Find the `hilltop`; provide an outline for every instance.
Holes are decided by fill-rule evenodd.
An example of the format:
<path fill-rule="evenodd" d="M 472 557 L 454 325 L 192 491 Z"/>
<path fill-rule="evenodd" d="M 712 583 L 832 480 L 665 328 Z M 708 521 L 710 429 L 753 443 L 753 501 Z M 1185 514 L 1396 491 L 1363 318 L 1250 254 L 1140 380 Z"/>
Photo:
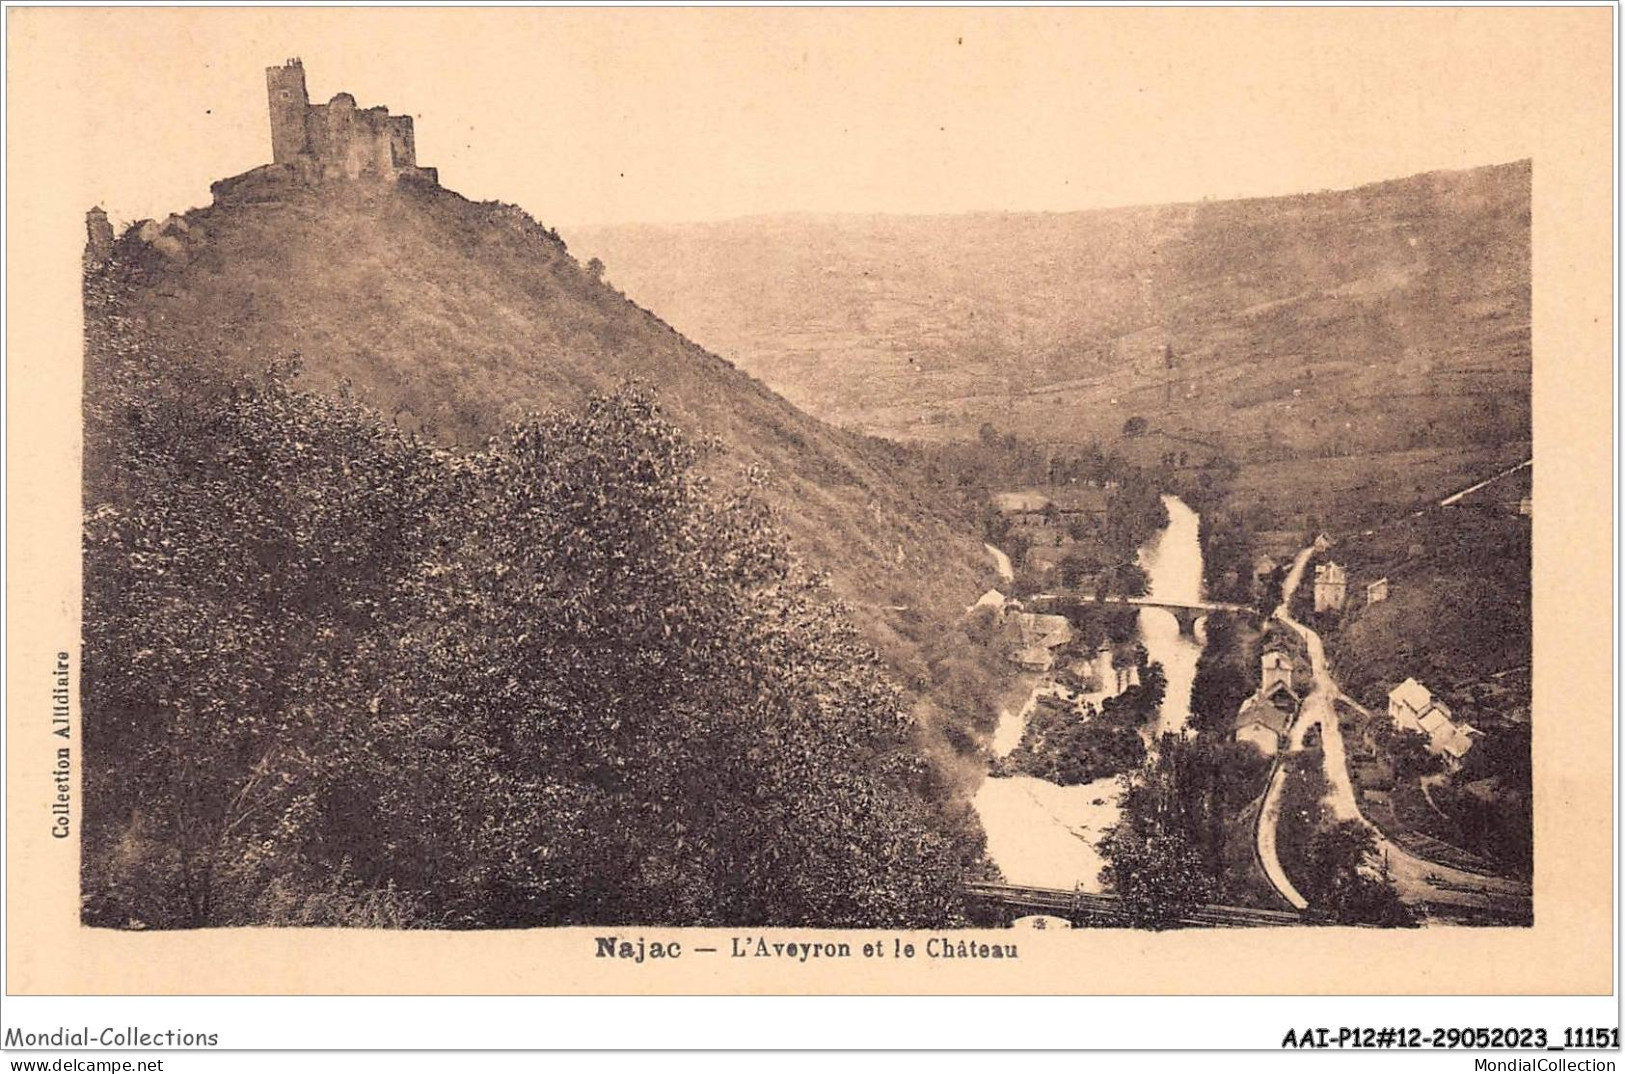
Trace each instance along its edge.
<path fill-rule="evenodd" d="M 693 225 L 580 228 L 570 233 L 578 251 L 601 258 L 611 279 L 707 346 L 761 377 L 793 402 L 832 422 L 907 440 L 965 439 L 984 424 L 1056 444 L 1117 440 L 1131 417 L 1146 417 L 1150 438 L 1120 447 L 1155 458 L 1172 449 L 1197 462 L 1221 453 L 1244 466 L 1238 488 L 1262 500 L 1268 484 L 1301 485 L 1307 470 L 1350 502 L 1441 493 L 1500 461 L 1528 457 L 1530 366 L 1530 165 L 1527 161 L 1463 171 L 1432 173 L 1332 193 L 1068 213 L 976 214 L 938 217 L 782 216 Z M 1395 471 L 1401 480 L 1374 488 L 1372 471 Z"/>

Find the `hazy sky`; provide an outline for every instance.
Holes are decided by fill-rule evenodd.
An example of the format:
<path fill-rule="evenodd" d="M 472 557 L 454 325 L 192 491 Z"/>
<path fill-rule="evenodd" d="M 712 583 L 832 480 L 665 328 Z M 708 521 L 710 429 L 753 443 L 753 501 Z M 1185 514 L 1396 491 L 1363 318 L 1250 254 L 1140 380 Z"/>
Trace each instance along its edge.
<path fill-rule="evenodd" d="M 1584 55 L 1554 47 L 1503 9 L 746 11 L 728 10 L 562 11 L 379 9 L 10 10 L 13 71 L 77 81 L 61 120 L 82 130 L 84 197 L 124 221 L 207 203 L 209 182 L 270 160 L 263 69 L 292 55 L 303 57 L 313 101 L 347 90 L 361 103 L 415 115 L 419 162 L 438 167 L 444 184 L 471 197 L 516 201 L 547 224 L 701 220 L 780 211 L 937 213 L 973 210 L 1061 210 L 1337 188 L 1429 170 L 1538 157 L 1543 113 L 1608 56 L 1607 8 L 1553 15 L 1553 35 L 1591 18 L 1595 42 Z"/>

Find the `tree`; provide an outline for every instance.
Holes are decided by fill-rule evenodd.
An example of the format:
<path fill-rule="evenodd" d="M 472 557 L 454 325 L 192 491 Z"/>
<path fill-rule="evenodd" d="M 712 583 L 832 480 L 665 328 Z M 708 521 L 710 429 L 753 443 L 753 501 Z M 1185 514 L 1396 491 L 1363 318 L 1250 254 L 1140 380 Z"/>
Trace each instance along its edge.
<path fill-rule="evenodd" d="M 1062 586 L 1069 589 L 1079 588 L 1089 576 L 1093 565 L 1091 561 L 1081 556 L 1074 554 L 1070 554 L 1062 558 L 1058 566 Z"/>
<path fill-rule="evenodd" d="M 1122 435 L 1127 438 L 1134 438 L 1144 435 L 1148 428 L 1148 420 L 1142 416 L 1133 416 L 1125 421 L 1122 428 Z"/>
<path fill-rule="evenodd" d="M 1256 606 L 1263 616 L 1273 616 L 1275 610 L 1282 602 L 1284 584 L 1287 568 L 1283 566 L 1278 566 L 1264 578 Z"/>
<path fill-rule="evenodd" d="M 1251 685 L 1230 660 L 1209 661 L 1199 658 L 1197 670 L 1192 682 L 1191 705 L 1192 723 L 1198 730 L 1221 734 L 1229 732 L 1243 702 L 1252 691 Z"/>
<path fill-rule="evenodd" d="M 1100 849 L 1108 863 L 1101 874 L 1108 889 L 1117 895 L 1132 926 L 1153 929 L 1172 928 L 1198 907 L 1212 900 L 1217 890 L 1213 878 L 1204 868 L 1199 853 L 1185 832 L 1147 817 L 1122 821 L 1109 830 Z"/>
<path fill-rule="evenodd" d="M 592 257 L 587 263 L 586 268 L 588 275 L 594 282 L 602 281 L 605 270 L 605 264 L 597 257 Z"/>
<path fill-rule="evenodd" d="M 1135 563 L 1123 563 L 1103 573 L 1100 577 L 1099 593 L 1103 596 L 1143 597 L 1149 591 L 1149 578 L 1144 569 Z"/>
<path fill-rule="evenodd" d="M 1361 821 L 1349 820 L 1321 829 L 1312 839 L 1306 857 L 1308 870 L 1306 895 L 1315 907 L 1329 911 L 1338 923 L 1375 925 L 1389 927 L 1415 924 L 1414 917 L 1399 899 L 1387 875 L 1386 864 L 1378 857 L 1372 832 Z"/>
<path fill-rule="evenodd" d="M 1024 532 L 1011 531 L 1006 538 L 1003 549 L 1013 564 L 1020 566 L 1025 564 L 1027 556 L 1032 544 L 1031 538 Z"/>
<path fill-rule="evenodd" d="M 1027 721 L 1020 744 L 997 765 L 1000 773 L 1029 775 L 1062 785 L 1076 785 L 1123 773 L 1142 764 L 1147 753 L 1136 723 L 1104 718 L 1090 706 L 1083 713 L 1047 698 L 1037 705 Z M 1081 688 L 1082 683 L 1072 676 L 1069 680 Z"/>
<path fill-rule="evenodd" d="M 457 455 L 423 443 L 352 400 L 299 390 L 287 365 L 241 380 L 183 356 L 150 353 L 102 293 L 88 293 L 84 564 L 85 920 L 96 925 L 166 927 L 317 923 L 458 928 L 619 922 L 921 927 L 955 922 L 966 855 L 931 797 L 932 778 L 899 690 L 815 577 L 797 563 L 750 489 L 717 494 L 696 470 L 704 449 L 664 416 L 651 393 L 633 386 L 518 424 L 481 450 Z"/>
<path fill-rule="evenodd" d="M 967 615 L 963 629 L 968 640 L 973 644 L 983 647 L 992 647 L 997 640 L 999 623 L 999 614 L 993 607 L 982 606 L 975 608 Z"/>
<path fill-rule="evenodd" d="M 1396 777 L 1415 779 L 1438 773 L 1443 767 L 1441 759 L 1430 750 L 1427 736 L 1418 731 L 1406 728 L 1399 728 L 1387 723 L 1378 723 L 1379 741 L 1394 764 Z"/>
<path fill-rule="evenodd" d="M 1001 548 L 1010 533 L 1011 525 L 1008 518 L 994 503 L 983 503 L 980 514 L 981 526 L 984 541 Z"/>

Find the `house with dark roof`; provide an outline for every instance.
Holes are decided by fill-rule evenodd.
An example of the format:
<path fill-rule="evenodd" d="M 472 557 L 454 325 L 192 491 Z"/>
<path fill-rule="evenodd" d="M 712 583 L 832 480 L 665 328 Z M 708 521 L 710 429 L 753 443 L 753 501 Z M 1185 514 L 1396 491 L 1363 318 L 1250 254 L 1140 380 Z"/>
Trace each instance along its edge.
<path fill-rule="evenodd" d="M 1011 648 L 1011 660 L 1030 670 L 1049 671 L 1054 665 L 1054 652 L 1072 641 L 1074 636 L 1070 623 L 1065 616 L 1021 612 L 1006 616 L 1004 621 L 1007 641 Z"/>
<path fill-rule="evenodd" d="M 1272 650 L 1262 654 L 1261 681 L 1259 689 L 1241 708 L 1234 725 L 1233 736 L 1236 741 L 1251 743 L 1267 756 L 1272 756 L 1279 750 L 1300 704 L 1300 698 L 1291 683 L 1293 661 L 1290 655 L 1279 650 Z"/>
<path fill-rule="evenodd" d="M 1235 721 L 1233 736 L 1235 741 L 1249 743 L 1266 756 L 1274 756 L 1284 743 L 1292 717 L 1269 699 L 1254 694 L 1242 707 Z"/>

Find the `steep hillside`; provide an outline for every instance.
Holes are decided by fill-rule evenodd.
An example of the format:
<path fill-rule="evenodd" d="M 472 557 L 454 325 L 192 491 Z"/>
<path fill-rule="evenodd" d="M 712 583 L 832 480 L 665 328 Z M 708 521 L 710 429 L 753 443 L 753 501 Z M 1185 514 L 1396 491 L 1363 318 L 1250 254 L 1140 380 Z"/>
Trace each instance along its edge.
<path fill-rule="evenodd" d="M 1404 467 L 1443 491 L 1458 472 L 1477 473 L 1480 457 L 1516 456 L 1529 437 L 1530 311 L 1530 164 L 1521 162 L 1454 173 L 1433 173 L 1336 193 L 1074 213 L 904 217 L 775 217 L 703 225 L 578 229 L 569 235 L 579 254 L 601 257 L 609 278 L 707 346 L 740 363 L 798 404 L 828 420 L 902 438 L 933 439 L 971 436 L 983 422 L 1046 441 L 1114 440 L 1134 415 L 1175 438 L 1147 450 L 1221 451 L 1244 464 L 1289 468 L 1299 461 L 1412 451 Z M 1467 450 L 1471 460 L 1435 458 Z"/>
<path fill-rule="evenodd" d="M 422 429 L 442 443 L 471 448 L 529 410 L 576 406 L 591 393 L 635 377 L 655 390 L 662 407 L 692 434 L 717 439 L 706 469 L 722 487 L 739 487 L 753 468 L 795 547 L 812 567 L 829 570 L 836 593 L 850 601 L 860 624 L 910 686 L 919 689 L 932 656 L 924 649 L 984 586 L 992 571 L 971 527 L 955 520 L 953 507 L 910 478 L 906 454 L 895 446 L 834 429 L 801 412 L 747 374 L 700 348 L 593 277 L 553 234 L 510 205 L 477 204 L 428 183 L 334 184 L 319 189 L 265 180 L 252 174 L 217 185 L 215 204 L 121 238 L 117 286 L 133 332 L 167 353 L 214 360 L 231 369 L 255 370 L 292 353 L 301 356 L 306 384 L 347 390 L 408 429 Z M 926 724 L 941 732 L 946 715 L 925 699 Z"/>

